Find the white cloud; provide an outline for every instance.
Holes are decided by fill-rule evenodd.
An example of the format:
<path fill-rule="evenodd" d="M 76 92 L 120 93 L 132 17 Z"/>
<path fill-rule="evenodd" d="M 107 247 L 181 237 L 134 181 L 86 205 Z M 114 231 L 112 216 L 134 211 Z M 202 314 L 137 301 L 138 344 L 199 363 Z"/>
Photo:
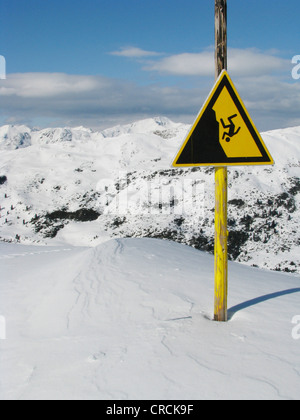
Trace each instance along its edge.
<path fill-rule="evenodd" d="M 11 121 L 27 121 L 28 125 L 39 124 L 35 121 L 45 120 L 48 126 L 51 119 L 54 125 L 84 125 L 94 128 L 109 124 L 109 120 L 118 123 L 122 121 L 130 121 L 148 116 L 165 115 L 179 115 L 192 113 L 197 110 L 197 106 L 193 109 L 195 93 L 189 98 L 187 92 L 175 87 L 167 88 L 155 85 L 147 86 L 140 86 L 128 81 L 118 80 L 100 76 L 77 76 L 59 73 L 27 73 L 25 74 L 9 74 L 6 80 L 0 82 L 0 124 Z"/>
<path fill-rule="evenodd" d="M 52 97 L 63 96 L 67 94 L 71 94 L 92 91 L 104 85 L 103 79 L 100 84 L 100 79 L 92 76 L 86 77 L 72 75 L 68 75 L 60 73 L 24 73 L 9 75 L 6 81 L 0 88 L 0 96 L 9 96 L 14 95 L 25 98 Z"/>
<path fill-rule="evenodd" d="M 159 56 L 162 54 L 157 52 L 143 50 L 139 48 L 133 47 L 124 47 L 119 51 L 115 51 L 110 53 L 110 55 L 112 55 L 129 58 L 143 58 L 148 57 Z"/>
<path fill-rule="evenodd" d="M 214 72 L 214 53 L 210 51 L 206 51 L 198 54 L 194 53 L 185 53 L 169 56 L 156 61 L 149 62 L 143 69 L 149 71 L 156 71 L 167 74 L 179 76 L 211 76 Z"/>
<path fill-rule="evenodd" d="M 211 89 L 214 77 L 202 79 L 189 88 L 178 85 L 168 86 L 154 84 L 143 86 L 124 80 L 122 81 L 100 76 L 77 76 L 59 73 L 28 73 L 26 74 L 9 74 L 6 80 L 0 80 L 0 125 L 11 122 L 21 122 L 28 125 L 51 126 L 76 126 L 81 125 L 93 128 L 105 128 L 111 125 L 128 122 L 151 116 L 164 115 L 176 121 L 192 123 Z M 293 80 L 289 69 L 287 82 L 277 75 L 268 75 L 241 77 L 235 76 L 233 80 L 243 100 L 259 130 L 268 130 L 274 128 L 281 128 L 293 125 L 300 125 L 299 111 L 300 107 L 300 81 Z M 266 68 L 271 66 L 271 61 Z"/>
<path fill-rule="evenodd" d="M 268 74 L 288 68 L 290 61 L 279 57 L 272 52 L 263 52 L 256 49 L 233 49 L 228 50 L 228 63 L 230 74 L 241 77 L 254 76 Z M 214 50 L 210 49 L 199 53 L 184 53 L 170 56 L 154 61 L 148 62 L 143 69 L 149 71 L 156 71 L 164 74 L 180 76 L 211 76 L 214 72 Z"/>
<path fill-rule="evenodd" d="M 266 52 L 260 51 L 256 49 L 230 49 L 228 55 L 229 66 L 229 71 L 233 74 L 237 76 L 254 76 L 271 74 L 277 72 L 283 71 L 290 67 L 290 60 L 286 60 L 275 55 L 270 52 Z"/>

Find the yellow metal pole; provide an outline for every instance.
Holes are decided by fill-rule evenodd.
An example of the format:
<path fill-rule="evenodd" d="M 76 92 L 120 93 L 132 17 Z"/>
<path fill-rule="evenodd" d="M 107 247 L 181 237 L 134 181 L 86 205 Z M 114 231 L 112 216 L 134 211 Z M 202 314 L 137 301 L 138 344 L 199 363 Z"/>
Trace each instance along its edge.
<path fill-rule="evenodd" d="M 220 167 L 215 169 L 215 290 L 214 317 L 215 321 L 225 322 L 228 320 L 227 309 L 228 283 L 228 250 L 227 245 L 228 241 L 227 220 L 228 186 L 228 174 L 227 167 Z M 215 58 L 216 80 L 222 72 L 222 70 L 227 69 L 227 0 L 215 0 L 215 41 L 216 45 L 215 52 Z"/>
<path fill-rule="evenodd" d="M 228 236 L 227 227 L 227 210 L 228 194 L 227 171 L 227 167 L 221 167 L 215 169 L 215 191 L 216 195 L 215 210 L 215 291 L 214 314 L 215 321 L 226 322 L 227 320 L 227 307 L 228 285 L 228 263 L 227 240 Z"/>

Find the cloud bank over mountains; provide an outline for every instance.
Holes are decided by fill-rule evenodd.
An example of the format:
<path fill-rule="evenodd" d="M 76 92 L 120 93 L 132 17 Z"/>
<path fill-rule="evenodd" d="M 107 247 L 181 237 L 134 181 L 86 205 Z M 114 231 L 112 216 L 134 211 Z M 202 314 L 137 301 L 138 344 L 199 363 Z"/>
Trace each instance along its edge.
<path fill-rule="evenodd" d="M 120 67 L 123 60 L 131 60 L 140 67 L 140 72 L 153 76 L 153 82 L 141 83 L 99 75 L 77 75 L 61 73 L 27 73 L 7 74 L 7 80 L 0 80 L 0 94 L 1 98 L 0 115 L 0 123 L 36 125 L 41 127 L 52 126 L 86 126 L 98 129 L 107 127 L 115 123 L 126 123 L 141 118 L 159 115 L 164 115 L 177 121 L 192 123 L 212 87 L 214 80 L 214 57 L 213 48 L 209 48 L 199 53 L 185 53 L 172 55 L 129 46 L 109 53 L 120 60 Z M 259 130 L 282 128 L 300 124 L 299 110 L 300 106 L 300 82 L 292 79 L 291 73 L 293 66 L 290 60 L 280 57 L 277 51 L 260 51 L 256 49 L 229 49 L 229 72 Z"/>

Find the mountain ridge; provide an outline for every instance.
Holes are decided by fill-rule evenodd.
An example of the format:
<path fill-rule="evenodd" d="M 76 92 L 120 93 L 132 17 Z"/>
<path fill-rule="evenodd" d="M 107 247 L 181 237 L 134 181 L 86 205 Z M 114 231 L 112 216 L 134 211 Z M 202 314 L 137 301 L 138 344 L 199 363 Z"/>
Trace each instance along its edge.
<path fill-rule="evenodd" d="M 185 124 L 175 123 L 164 117 L 156 117 L 121 126 L 117 126 L 98 132 L 82 127 L 72 128 L 30 129 L 24 126 L 0 126 L 0 175 L 4 181 L 0 186 L 1 201 L 0 238 L 4 241 L 43 244 L 66 243 L 78 245 L 93 246 L 113 237 L 146 237 L 170 239 L 209 252 L 213 252 L 214 232 L 214 189 L 213 168 L 199 168 L 171 169 L 171 163 L 191 126 Z M 233 167 L 229 169 L 229 205 L 228 214 L 230 259 L 247 264 L 275 270 L 300 273 L 300 237 L 299 233 L 300 207 L 300 127 L 271 131 L 261 134 L 275 161 L 275 167 Z"/>

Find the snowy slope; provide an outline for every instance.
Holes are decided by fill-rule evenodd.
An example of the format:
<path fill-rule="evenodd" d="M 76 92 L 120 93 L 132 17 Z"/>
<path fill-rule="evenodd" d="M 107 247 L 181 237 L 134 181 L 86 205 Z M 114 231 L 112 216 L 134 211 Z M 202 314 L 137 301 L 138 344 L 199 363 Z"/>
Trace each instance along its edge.
<path fill-rule="evenodd" d="M 230 263 L 229 302 L 231 319 L 226 325 L 211 321 L 213 306 L 213 258 L 209 255 L 179 244 L 151 239 L 123 239 L 110 241 L 94 248 L 46 247 L 0 244 L 0 312 L 7 322 L 7 340 L 0 340 L 0 399 L 7 399 L 213 399 L 298 399 L 300 394 L 300 340 L 292 339 L 292 331 L 300 333 L 291 320 L 299 314 L 300 278 L 291 275 L 255 269 L 234 263 Z"/>
<path fill-rule="evenodd" d="M 82 127 L 33 130 L 23 126 L 15 127 L 7 126 L 0 128 L 0 215 L 0 240 L 5 241 L 20 242 L 24 244 L 62 244 L 96 246 L 107 238 L 122 237 L 149 237 L 171 239 L 212 253 L 214 238 L 214 177 L 212 168 L 172 170 L 170 164 L 185 136 L 189 127 L 183 124 L 176 124 L 162 116 L 97 132 Z M 234 167 L 229 170 L 229 250 L 231 259 L 250 265 L 300 274 L 300 236 L 299 232 L 300 210 L 300 127 L 263 133 L 264 140 L 276 162 L 274 167 Z"/>

